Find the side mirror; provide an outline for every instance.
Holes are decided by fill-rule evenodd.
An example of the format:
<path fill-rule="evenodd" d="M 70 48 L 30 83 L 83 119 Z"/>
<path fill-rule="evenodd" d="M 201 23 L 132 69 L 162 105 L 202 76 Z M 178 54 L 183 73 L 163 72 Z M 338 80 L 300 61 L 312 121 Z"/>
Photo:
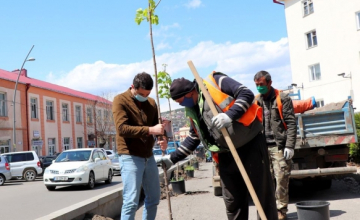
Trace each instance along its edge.
<path fill-rule="evenodd" d="M 52 164 L 56 163 L 55 162 L 55 160 L 52 160 Z"/>
<path fill-rule="evenodd" d="M 98 163 L 100 160 L 100 158 L 95 158 L 95 163 Z"/>

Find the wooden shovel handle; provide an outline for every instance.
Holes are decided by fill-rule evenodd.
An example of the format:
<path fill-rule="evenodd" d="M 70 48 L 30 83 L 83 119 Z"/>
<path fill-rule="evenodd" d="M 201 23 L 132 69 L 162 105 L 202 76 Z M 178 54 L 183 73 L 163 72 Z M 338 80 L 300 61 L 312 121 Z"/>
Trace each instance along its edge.
<path fill-rule="evenodd" d="M 228 132 L 224 126 L 221 130 L 221 131 L 230 150 L 238 167 L 246 185 L 255 205 L 262 220 L 267 220 L 265 214 L 261 205 L 251 182 L 245 169 L 230 137 Z M 210 95 L 204 85 L 202 79 L 199 75 L 192 61 L 187 61 L 188 64 L 204 96 L 206 101 L 210 108 L 214 116 L 218 115 L 218 112 L 214 104 Z"/>

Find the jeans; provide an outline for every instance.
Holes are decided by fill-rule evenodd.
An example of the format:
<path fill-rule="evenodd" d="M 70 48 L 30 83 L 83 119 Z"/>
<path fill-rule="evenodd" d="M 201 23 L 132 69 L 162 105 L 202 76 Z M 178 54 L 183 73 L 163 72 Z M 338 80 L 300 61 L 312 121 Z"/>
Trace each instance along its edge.
<path fill-rule="evenodd" d="M 121 220 L 133 220 L 138 206 L 141 189 L 141 186 L 144 190 L 145 196 L 143 214 L 143 220 L 154 220 L 156 216 L 157 209 L 160 199 L 160 191 L 159 174 L 157 166 L 154 157 L 144 158 L 139 157 L 130 155 L 122 155 L 119 157 L 120 169 L 123 185 L 123 203 L 121 213 Z"/>

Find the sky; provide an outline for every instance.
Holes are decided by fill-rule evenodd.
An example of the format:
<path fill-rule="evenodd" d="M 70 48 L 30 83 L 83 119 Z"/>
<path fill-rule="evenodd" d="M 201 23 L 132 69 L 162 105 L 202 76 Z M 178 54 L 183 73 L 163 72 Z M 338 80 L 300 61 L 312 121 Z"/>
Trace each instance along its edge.
<path fill-rule="evenodd" d="M 145 21 L 138 25 L 134 21 L 137 8 L 147 8 L 147 0 L 129 1 L 109 0 L 105 1 L 65 0 L 17 0 L 15 1 L 2 1 L 0 8 L 0 69 L 11 71 L 20 68 L 31 47 L 35 45 L 29 56 L 37 59 L 32 62 L 26 62 L 24 68 L 28 70 L 28 77 L 34 78 L 96 95 L 121 93 L 130 87 L 135 74 L 145 71 L 153 76 L 154 70 L 150 38 L 149 23 Z M 272 75 L 273 87 L 285 90 L 292 82 L 285 17 L 283 5 L 276 4 L 271 0 L 244 1 L 182 0 L 161 0 L 155 12 L 159 18 L 159 25 L 153 25 L 153 34 L 156 56 L 157 70 L 162 71 L 166 63 L 166 70 L 173 79 L 184 77 L 190 80 L 195 79 L 186 63 L 191 59 L 201 77 L 205 77 L 214 70 L 224 73 L 248 87 L 257 95 L 253 77 L 257 71 L 266 70 Z M 161 112 L 169 110 L 167 99 L 160 99 Z M 181 108 L 177 103 L 171 102 L 171 109 Z M 156 97 L 154 88 L 150 97 Z"/>

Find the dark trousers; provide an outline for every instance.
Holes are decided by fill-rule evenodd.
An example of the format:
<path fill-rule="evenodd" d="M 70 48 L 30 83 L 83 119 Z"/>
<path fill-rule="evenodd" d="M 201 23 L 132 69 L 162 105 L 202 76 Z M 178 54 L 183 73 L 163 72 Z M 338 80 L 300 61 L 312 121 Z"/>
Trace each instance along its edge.
<path fill-rule="evenodd" d="M 268 220 L 277 220 L 278 217 L 274 192 L 274 188 L 270 171 L 268 152 L 265 139 L 262 134 L 258 134 L 255 138 L 245 145 L 237 149 L 237 151 L 247 173 L 263 209 Z M 249 215 L 249 197 L 250 195 L 236 163 L 230 151 L 229 153 L 219 153 L 219 170 L 221 179 L 223 196 L 226 208 L 227 214 L 229 220 L 247 220 Z M 259 214 L 257 219 L 260 219 Z"/>

